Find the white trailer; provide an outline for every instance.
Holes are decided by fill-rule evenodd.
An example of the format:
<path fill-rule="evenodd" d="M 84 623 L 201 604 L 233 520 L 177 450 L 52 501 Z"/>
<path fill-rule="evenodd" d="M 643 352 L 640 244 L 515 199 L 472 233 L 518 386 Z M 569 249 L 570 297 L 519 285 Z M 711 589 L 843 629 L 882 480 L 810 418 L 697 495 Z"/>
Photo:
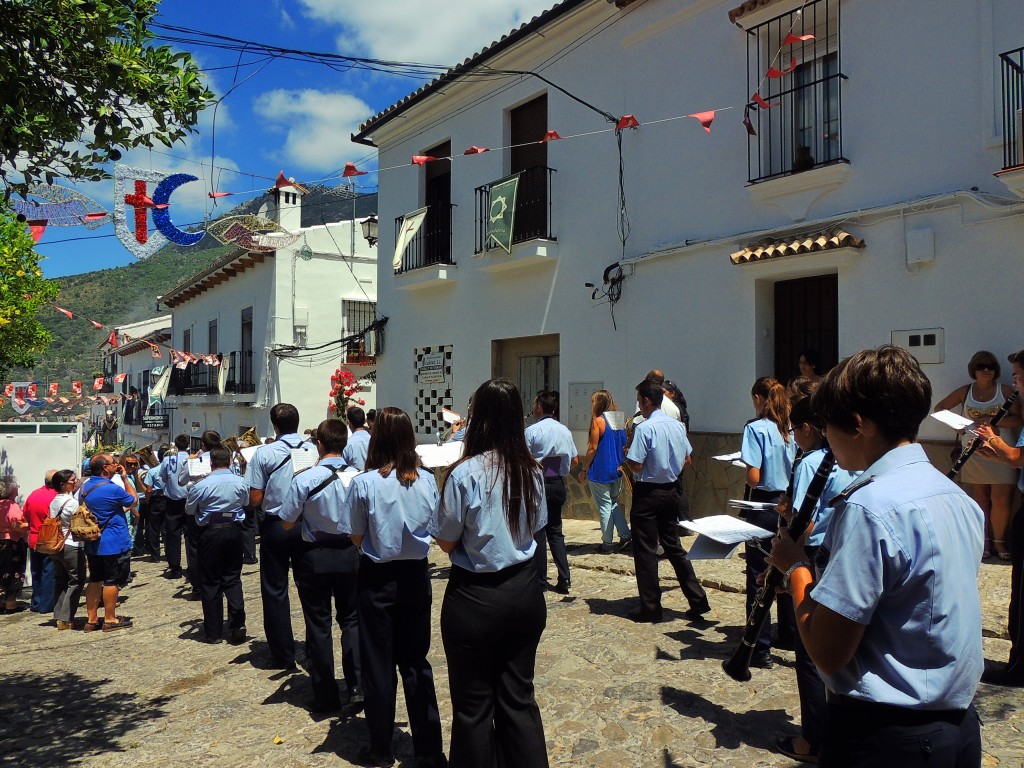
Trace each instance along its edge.
<path fill-rule="evenodd" d="M 10 422 L 0 424 L 0 475 L 14 474 L 20 486 L 19 503 L 29 493 L 43 484 L 45 474 L 48 469 L 72 469 L 80 473 L 83 455 L 82 423 L 78 422 Z"/>

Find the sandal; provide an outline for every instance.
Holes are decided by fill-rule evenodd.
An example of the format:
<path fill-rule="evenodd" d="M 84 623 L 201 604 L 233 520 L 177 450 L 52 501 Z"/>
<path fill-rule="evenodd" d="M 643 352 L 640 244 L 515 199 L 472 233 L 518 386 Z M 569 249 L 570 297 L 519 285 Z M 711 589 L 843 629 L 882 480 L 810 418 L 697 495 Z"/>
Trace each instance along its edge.
<path fill-rule="evenodd" d="M 993 540 L 994 549 L 996 550 L 996 557 L 1001 561 L 1011 561 L 1011 553 L 1004 548 L 1005 540 Z"/>
<path fill-rule="evenodd" d="M 132 622 L 130 618 L 124 617 L 113 623 L 105 621 L 102 628 L 102 632 L 109 632 L 125 628 L 129 628 L 133 626 Z"/>

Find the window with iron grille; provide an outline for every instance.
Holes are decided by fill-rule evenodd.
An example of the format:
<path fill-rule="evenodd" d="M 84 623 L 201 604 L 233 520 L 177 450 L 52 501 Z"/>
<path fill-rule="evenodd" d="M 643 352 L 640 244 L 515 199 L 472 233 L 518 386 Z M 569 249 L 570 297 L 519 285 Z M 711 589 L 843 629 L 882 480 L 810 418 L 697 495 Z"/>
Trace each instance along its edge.
<path fill-rule="evenodd" d="M 342 305 L 342 336 L 347 337 L 353 334 L 360 334 L 354 338 L 349 340 L 343 347 L 343 362 L 351 364 L 369 363 L 373 362 L 373 357 L 366 348 L 364 330 L 374 321 L 376 310 L 376 302 L 343 300 Z"/>
<path fill-rule="evenodd" d="M 748 177 L 751 183 L 801 172 L 836 162 L 848 162 L 843 154 L 841 123 L 841 85 L 846 78 L 841 69 L 840 46 L 840 0 L 816 0 L 790 12 L 748 29 L 748 91 L 761 97 L 769 106 L 759 105 L 753 96 L 749 106 L 751 123 L 756 133 L 748 138 Z"/>

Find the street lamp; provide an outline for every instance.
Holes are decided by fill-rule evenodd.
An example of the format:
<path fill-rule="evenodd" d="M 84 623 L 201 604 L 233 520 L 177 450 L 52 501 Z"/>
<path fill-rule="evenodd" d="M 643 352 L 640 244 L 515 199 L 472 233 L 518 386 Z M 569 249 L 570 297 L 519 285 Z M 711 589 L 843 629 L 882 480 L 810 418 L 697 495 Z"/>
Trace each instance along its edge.
<path fill-rule="evenodd" d="M 375 246 L 378 240 L 378 226 L 379 222 L 375 213 L 371 213 L 370 215 L 361 221 L 361 225 L 363 236 L 371 247 Z"/>

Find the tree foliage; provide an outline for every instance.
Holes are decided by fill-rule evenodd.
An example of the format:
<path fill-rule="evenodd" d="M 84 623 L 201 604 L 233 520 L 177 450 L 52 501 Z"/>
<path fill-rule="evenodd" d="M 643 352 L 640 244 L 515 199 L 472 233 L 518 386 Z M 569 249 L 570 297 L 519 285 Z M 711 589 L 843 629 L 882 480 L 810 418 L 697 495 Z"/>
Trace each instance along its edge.
<path fill-rule="evenodd" d="M 39 309 L 54 299 L 58 291 L 57 285 L 45 279 L 39 266 L 39 258 L 33 249 L 34 243 L 25 226 L 17 221 L 13 213 L 5 208 L 0 208 L 0 380 L 13 366 L 26 367 L 34 365 L 37 356 L 46 350 L 52 339 L 51 335 L 40 323 L 37 317 Z"/>
<path fill-rule="evenodd" d="M 92 180 L 108 177 L 101 164 L 120 158 L 120 149 L 159 144 L 170 146 L 191 131 L 200 111 L 211 103 L 214 95 L 206 87 L 197 66 L 189 54 L 150 44 L 154 37 L 146 26 L 157 12 L 158 0 L 0 0 L 0 177 L 9 185 L 7 177 L 15 165 L 26 181 L 59 177 Z"/>

